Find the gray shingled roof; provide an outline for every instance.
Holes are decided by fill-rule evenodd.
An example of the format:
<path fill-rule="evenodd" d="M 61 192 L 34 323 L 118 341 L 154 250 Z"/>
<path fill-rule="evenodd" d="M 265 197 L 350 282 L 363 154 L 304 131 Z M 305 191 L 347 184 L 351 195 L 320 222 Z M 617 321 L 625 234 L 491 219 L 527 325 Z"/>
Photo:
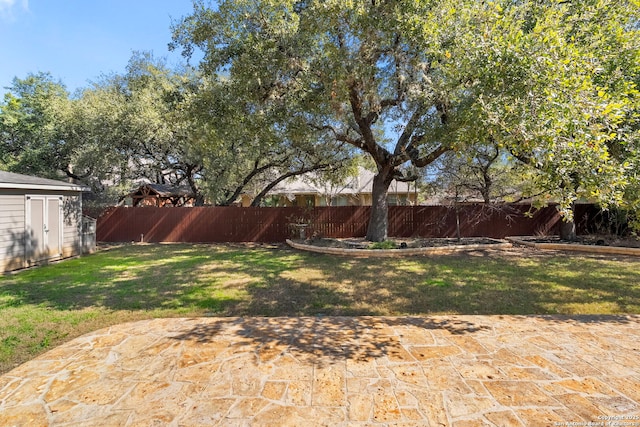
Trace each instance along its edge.
<path fill-rule="evenodd" d="M 166 184 L 144 183 L 127 194 L 126 197 L 134 197 L 145 196 L 144 192 L 145 188 L 152 190 L 149 194 L 153 194 L 154 193 L 162 197 L 195 197 L 192 189 L 187 185 L 183 185 L 177 186 Z"/>
<path fill-rule="evenodd" d="M 193 192 L 191 188 L 187 185 L 176 186 L 164 184 L 145 184 L 154 190 L 161 196 L 167 197 L 176 196 L 182 196 L 195 197 Z"/>
<path fill-rule="evenodd" d="M 3 171 L 0 171 L 0 189 L 35 189 L 54 190 L 77 191 L 89 191 L 90 189 L 86 186 L 60 181 L 32 176 Z"/>

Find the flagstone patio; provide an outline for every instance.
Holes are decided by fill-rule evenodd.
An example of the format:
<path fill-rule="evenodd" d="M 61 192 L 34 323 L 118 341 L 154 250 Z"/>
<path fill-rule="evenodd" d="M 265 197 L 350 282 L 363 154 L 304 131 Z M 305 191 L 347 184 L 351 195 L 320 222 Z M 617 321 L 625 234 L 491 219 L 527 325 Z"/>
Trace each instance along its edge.
<path fill-rule="evenodd" d="M 119 325 L 80 337 L 0 376 L 0 426 L 104 426 L 197 425 L 252 426 L 549 426 L 601 424 L 640 426 L 640 316 L 437 316 L 429 317 L 346 317 L 157 319 Z"/>

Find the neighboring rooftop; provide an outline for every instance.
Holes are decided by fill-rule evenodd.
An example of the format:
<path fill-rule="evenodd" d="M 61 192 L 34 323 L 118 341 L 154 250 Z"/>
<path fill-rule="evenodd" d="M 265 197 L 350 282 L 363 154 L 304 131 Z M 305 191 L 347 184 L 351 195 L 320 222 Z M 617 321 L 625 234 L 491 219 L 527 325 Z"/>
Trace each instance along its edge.
<path fill-rule="evenodd" d="M 359 166 L 358 175 L 346 178 L 345 182 L 337 184 L 332 184 L 318 181 L 313 174 L 305 175 L 286 180 L 278 184 L 269 194 L 319 194 L 335 196 L 336 195 L 351 195 L 368 194 L 372 193 L 375 173 Z M 406 194 L 414 191 L 413 187 L 410 183 L 393 180 L 389 188 L 389 194 Z"/>
<path fill-rule="evenodd" d="M 133 192 L 138 191 L 142 187 L 148 187 L 157 193 L 158 195 L 167 197 L 172 196 L 186 196 L 193 197 L 193 192 L 188 185 L 177 186 L 165 184 L 145 184 Z"/>
<path fill-rule="evenodd" d="M 194 206 L 196 197 L 192 189 L 188 186 L 184 185 L 178 186 L 163 184 L 145 183 L 130 193 L 123 197 L 120 203 L 124 204 L 128 203 L 126 199 L 130 198 L 133 206 Z"/>

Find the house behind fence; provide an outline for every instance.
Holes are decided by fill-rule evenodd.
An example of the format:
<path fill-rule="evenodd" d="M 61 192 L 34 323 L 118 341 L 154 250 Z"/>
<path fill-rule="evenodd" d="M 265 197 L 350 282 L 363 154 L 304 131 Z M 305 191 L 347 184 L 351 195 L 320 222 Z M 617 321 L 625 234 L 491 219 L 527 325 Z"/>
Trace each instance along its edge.
<path fill-rule="evenodd" d="M 331 183 L 324 180 L 318 180 L 314 173 L 292 177 L 276 185 L 268 194 L 265 201 L 265 206 L 284 207 L 359 206 L 371 206 L 372 202 L 373 182 L 376 173 L 359 166 L 357 175 L 348 177 L 339 183 Z M 389 186 L 387 194 L 387 201 L 390 206 L 404 206 L 417 204 L 417 188 L 415 183 L 401 182 L 394 179 Z M 249 207 L 254 198 L 244 193 L 241 197 L 240 206 Z"/>

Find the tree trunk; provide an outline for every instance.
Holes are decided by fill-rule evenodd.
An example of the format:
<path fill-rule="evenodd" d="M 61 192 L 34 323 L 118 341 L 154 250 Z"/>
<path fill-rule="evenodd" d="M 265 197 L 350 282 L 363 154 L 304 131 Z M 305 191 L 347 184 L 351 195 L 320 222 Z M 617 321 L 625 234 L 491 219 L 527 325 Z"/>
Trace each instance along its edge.
<path fill-rule="evenodd" d="M 201 206 L 204 206 L 205 202 L 204 195 L 200 192 L 198 191 L 196 194 L 195 201 L 194 205 L 199 207 Z"/>
<path fill-rule="evenodd" d="M 559 232 L 559 236 L 561 240 L 571 241 L 575 241 L 577 238 L 575 220 L 575 207 L 573 203 L 571 206 L 572 215 L 572 219 L 570 221 L 566 221 L 563 219 L 560 225 Z"/>
<path fill-rule="evenodd" d="M 199 189 L 194 176 L 197 173 L 201 170 L 201 167 L 194 165 L 185 165 L 185 172 L 188 184 L 191 190 L 194 195 L 195 201 L 195 206 L 204 206 L 205 198 L 204 200 L 204 195 L 200 189 Z"/>
<path fill-rule="evenodd" d="M 374 242 L 381 242 L 387 239 L 388 235 L 388 204 L 387 199 L 388 189 L 392 180 L 392 170 L 383 167 L 373 179 L 372 200 L 371 216 L 370 217 L 366 236 L 366 240 Z"/>
<path fill-rule="evenodd" d="M 460 212 L 459 205 L 456 201 L 455 207 L 456 223 L 456 237 L 458 242 L 462 241 L 461 240 L 460 221 Z"/>
<path fill-rule="evenodd" d="M 559 235 L 561 240 L 571 241 L 575 241 L 577 239 L 576 228 L 574 220 L 566 221 L 562 220 L 560 226 Z"/>

